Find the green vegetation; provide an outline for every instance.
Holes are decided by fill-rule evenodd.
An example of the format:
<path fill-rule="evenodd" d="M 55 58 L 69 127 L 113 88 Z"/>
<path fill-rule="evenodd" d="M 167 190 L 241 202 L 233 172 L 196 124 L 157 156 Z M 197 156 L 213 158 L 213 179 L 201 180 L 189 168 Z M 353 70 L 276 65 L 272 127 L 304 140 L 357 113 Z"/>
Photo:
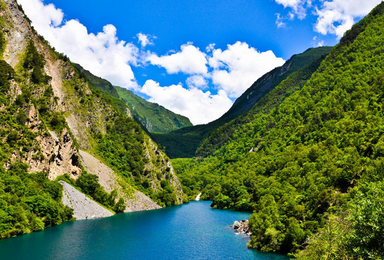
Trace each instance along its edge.
<path fill-rule="evenodd" d="M 186 127 L 192 126 L 188 118 L 174 113 L 159 105 L 155 103 L 151 103 L 136 95 L 132 92 L 124 88 L 119 87 L 115 87 L 121 99 L 126 103 L 130 110 L 134 119 L 142 125 L 144 129 L 151 133 L 167 133 L 181 128 Z"/>
<path fill-rule="evenodd" d="M 6 43 L 6 42 L 3 32 L 0 32 L 0 56 L 1 60 L 3 57 L 3 53 L 5 49 Z M 0 24 L 2 24 L 1 20 L 0 19 Z"/>
<path fill-rule="evenodd" d="M 0 137 L 2 141 L 0 147 L 0 239 L 40 230 L 72 219 L 73 210 L 61 203 L 62 187 L 57 181 L 49 181 L 43 172 L 28 174 L 28 166 L 20 160 L 30 152 L 34 152 L 36 158 L 42 156 L 39 145 L 35 141 L 36 137 L 45 133 L 44 125 L 32 131 L 27 125 L 30 120 L 27 115 L 28 109 L 36 104 L 38 106 L 42 105 L 37 97 L 33 95 L 31 90 L 36 91 L 48 89 L 47 82 L 48 77 L 42 71 L 44 62 L 31 41 L 28 45 L 25 59 L 21 71 L 17 72 L 8 64 L 0 59 L 0 100 L 3 107 L 0 112 Z M 16 80 L 22 91 L 13 101 L 9 93 L 11 89 L 11 80 Z M 11 160 L 13 154 L 19 159 Z M 25 78 L 19 75 L 25 75 Z"/>
<path fill-rule="evenodd" d="M 81 65 L 74 63 L 73 62 L 73 66 L 92 84 L 92 86 L 101 91 L 106 92 L 112 96 L 116 98 L 120 98 L 116 90 L 112 85 L 111 83 L 106 80 L 96 76 L 87 70 L 84 69 Z"/>
<path fill-rule="evenodd" d="M 317 48 L 309 49 L 303 53 L 293 56 L 282 66 L 274 69 L 260 78 L 241 96 L 237 99 L 231 109 L 221 117 L 214 121 L 204 125 L 199 125 L 191 127 L 187 127 L 167 133 L 152 133 L 151 136 L 157 143 L 164 147 L 165 151 L 170 158 L 190 158 L 196 155 L 200 156 L 198 148 L 207 137 L 214 131 L 232 120 L 244 115 L 267 94 L 277 86 L 290 75 L 326 55 L 333 49 L 330 47 Z"/>
<path fill-rule="evenodd" d="M 44 66 L 45 62 L 43 56 L 39 54 L 34 44 L 33 40 L 30 40 L 27 46 L 26 55 L 25 59 L 24 60 L 23 67 L 31 73 L 31 81 L 36 84 L 42 83 L 47 84 L 51 78 L 48 76 L 44 74 Z"/>
<path fill-rule="evenodd" d="M 317 61 L 291 75 L 261 100 L 245 115 L 212 133 L 199 149 L 200 157 L 193 159 L 178 159 L 173 162 L 186 192 L 191 195 L 203 190 L 202 199 L 213 199 L 213 207 L 222 208 L 247 209 L 253 211 L 249 224 L 253 235 L 248 246 L 267 252 L 296 253 L 306 249 L 296 255 L 302 259 L 380 259 L 384 256 L 383 242 L 383 168 L 384 160 L 383 145 L 384 123 L 382 110 L 384 85 L 384 3 L 380 3 L 370 14 L 351 29 L 334 49 L 321 63 Z"/>
<path fill-rule="evenodd" d="M 125 104 L 123 113 L 126 113 L 126 109 L 128 108 L 134 119 L 137 123 L 141 124 L 142 128 L 152 133 L 165 133 L 184 127 L 192 126 L 188 118 L 174 113 L 157 104 L 149 102 L 134 94 L 133 92 L 121 87 L 114 86 L 108 81 L 94 75 L 80 66 L 79 64 L 73 64 L 95 88 L 103 92 L 105 92 L 114 97 L 121 100 Z M 116 104 L 119 101 L 115 100 Z"/>
<path fill-rule="evenodd" d="M 43 173 L 27 174 L 27 165 L 20 163 L 14 163 L 7 171 L 0 167 L 0 239 L 6 238 L 18 235 L 40 230 L 46 227 L 50 227 L 72 219 L 73 210 L 68 207 L 63 205 L 61 201 L 63 187 L 57 182 L 49 181 Z"/>
<path fill-rule="evenodd" d="M 104 81 L 90 83 L 86 77 L 87 72 L 75 68 L 65 55 L 57 53 L 48 43 L 31 28 L 26 40 L 26 48 L 18 54 L 19 63 L 13 68 L 0 57 L 0 146 L 0 239 L 43 229 L 72 219 L 73 211 L 61 203 L 62 187 L 57 181 L 63 179 L 99 203 L 117 213 L 125 210 L 125 200 L 119 197 L 129 198 L 136 191 L 142 191 L 163 206 L 178 204 L 180 195 L 175 184 L 175 176 L 169 166 L 169 160 L 157 147 L 139 125 L 126 115 L 128 107 L 119 97 L 113 86 L 110 90 L 114 93 L 108 93 L 103 87 Z M 121 187 L 119 195 L 117 189 L 108 194 L 100 184 L 97 176 L 85 172 L 76 156 L 69 159 L 59 153 L 68 149 L 72 151 L 81 148 L 90 152 L 114 170 L 119 176 L 116 180 Z M 0 50 L 2 54 L 7 43 L 4 36 L 12 32 L 13 13 L 6 9 L 10 6 L 1 1 L 0 9 L 4 11 L 0 19 L 0 24 L 4 27 L 0 35 Z M 68 163 L 67 158 L 76 169 L 61 176 L 55 181 L 51 181 L 46 177 L 52 177 L 51 172 L 53 166 L 63 166 L 60 162 Z M 79 173 L 77 166 L 83 171 L 76 181 L 68 177 Z M 75 126 L 76 140 L 68 126 L 67 121 Z M 48 70 L 55 79 L 62 80 L 62 86 L 58 87 L 58 82 L 44 72 Z M 51 134 L 56 140 L 53 130 L 56 134 L 59 140 L 52 143 Z M 59 151 L 56 155 L 48 155 L 57 147 Z M 68 129 L 70 138 L 62 133 Z M 60 92 L 59 96 L 54 96 L 54 90 Z M 29 173 L 43 168 L 43 172 Z"/>
<path fill-rule="evenodd" d="M 99 155 L 105 160 L 115 169 L 124 176 L 128 178 L 133 178 L 141 184 L 142 174 L 144 170 L 144 166 L 147 161 L 144 156 L 144 149 L 143 145 L 144 139 L 143 133 L 139 125 L 129 118 L 125 117 L 121 117 L 114 121 L 109 130 L 107 135 L 100 139 L 97 148 Z"/>

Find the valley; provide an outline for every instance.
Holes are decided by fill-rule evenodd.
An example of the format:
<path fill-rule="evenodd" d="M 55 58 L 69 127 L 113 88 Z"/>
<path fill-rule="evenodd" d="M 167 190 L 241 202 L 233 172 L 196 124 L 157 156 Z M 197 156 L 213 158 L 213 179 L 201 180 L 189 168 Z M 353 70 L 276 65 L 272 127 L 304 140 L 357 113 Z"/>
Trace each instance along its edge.
<path fill-rule="evenodd" d="M 381 259 L 384 255 L 383 239 L 384 229 L 383 221 L 384 127 L 383 113 L 384 99 L 384 1 L 343 35 L 335 47 L 315 47 L 294 55 L 283 64 L 260 77 L 235 100 L 231 108 L 219 118 L 209 123 L 193 126 L 189 119 L 158 104 L 147 101 L 126 88 L 117 86 L 74 63 L 64 54 L 56 51 L 35 29 L 16 0 L 0 0 L 0 139 L 0 240 L 0 247 L 13 249 L 17 242 L 28 244 L 36 237 L 42 241 L 34 250 L 35 259 L 48 238 L 55 240 L 58 248 L 72 247 L 73 240 L 64 238 L 77 234 L 78 257 L 86 260 L 94 257 L 117 258 L 128 255 L 136 259 L 149 259 L 142 253 L 150 247 L 152 258 L 199 258 L 236 259 L 236 247 L 240 247 L 238 258 L 285 259 L 289 257 L 300 259 Z M 237 239 L 228 226 L 240 218 L 249 218 L 250 239 Z M 88 245 L 81 237 L 86 233 L 100 232 L 96 237 L 111 233 L 103 242 L 94 238 Z M 71 259 L 67 251 L 59 252 L 53 249 L 44 253 L 47 260 L 53 254 L 58 259 Z M 104 249 L 100 251 L 89 251 L 95 244 Z M 166 244 L 159 242 L 161 233 L 167 237 Z M 104 248 L 108 245 L 116 251 Z M 12 253 L 7 251 L 10 260 Z"/>

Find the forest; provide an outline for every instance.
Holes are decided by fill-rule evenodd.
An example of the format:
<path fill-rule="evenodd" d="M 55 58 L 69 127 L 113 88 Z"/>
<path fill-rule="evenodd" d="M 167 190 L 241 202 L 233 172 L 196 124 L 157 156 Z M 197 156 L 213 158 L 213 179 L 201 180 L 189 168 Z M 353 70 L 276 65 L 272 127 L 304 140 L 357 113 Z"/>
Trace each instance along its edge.
<path fill-rule="evenodd" d="M 349 30 L 329 55 L 318 60 L 291 75 L 257 103 L 247 114 L 234 120 L 211 133 L 198 149 L 197 157 L 188 159 L 172 159 L 174 166 L 178 172 L 185 192 L 191 196 L 202 190 L 202 198 L 213 201 L 213 208 L 229 208 L 254 212 L 249 220 L 252 236 L 248 246 L 262 251 L 287 253 L 301 259 L 378 259 L 384 255 L 383 210 L 382 198 L 383 188 L 383 143 L 384 123 L 383 119 L 384 91 L 384 2 Z"/>

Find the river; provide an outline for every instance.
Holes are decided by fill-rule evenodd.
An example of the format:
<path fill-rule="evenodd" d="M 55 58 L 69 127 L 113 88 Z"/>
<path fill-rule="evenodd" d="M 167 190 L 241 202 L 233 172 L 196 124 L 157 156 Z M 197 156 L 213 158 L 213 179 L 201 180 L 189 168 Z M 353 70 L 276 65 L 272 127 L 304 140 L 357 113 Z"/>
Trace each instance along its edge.
<path fill-rule="evenodd" d="M 90 259 L 190 259 L 256 259 L 260 260 L 289 259 L 285 256 L 274 254 L 266 254 L 247 249 L 246 245 L 249 239 L 244 235 L 237 235 L 229 226 L 236 220 L 249 219 L 250 213 L 214 209 L 210 208 L 210 202 L 202 201 L 157 210 L 119 214 L 108 218 L 68 222 L 58 226 L 46 229 L 42 231 L 0 241 L 0 259 L 26 259 L 31 260 L 56 259 L 79 259 L 83 260 Z"/>

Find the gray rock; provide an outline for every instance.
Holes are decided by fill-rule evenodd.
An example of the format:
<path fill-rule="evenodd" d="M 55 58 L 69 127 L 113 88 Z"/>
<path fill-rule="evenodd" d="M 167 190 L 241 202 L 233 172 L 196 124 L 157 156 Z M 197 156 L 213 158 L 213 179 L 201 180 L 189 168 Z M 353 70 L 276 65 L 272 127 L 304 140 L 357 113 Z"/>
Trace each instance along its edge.
<path fill-rule="evenodd" d="M 236 233 L 243 234 L 245 234 L 249 236 L 251 235 L 251 232 L 249 228 L 248 221 L 249 220 L 241 220 L 240 222 L 236 220 L 232 226 L 236 231 Z"/>
<path fill-rule="evenodd" d="M 237 221 L 235 221 L 233 225 L 232 225 L 234 229 L 238 229 L 240 227 L 240 223 Z"/>
<path fill-rule="evenodd" d="M 63 185 L 63 196 L 62 200 L 64 205 L 66 205 L 74 210 L 74 216 L 77 220 L 86 219 L 92 219 L 99 218 L 108 217 L 114 214 L 108 210 L 100 205 L 96 202 L 89 198 L 69 184 L 63 181 L 59 181 L 60 184 Z"/>

